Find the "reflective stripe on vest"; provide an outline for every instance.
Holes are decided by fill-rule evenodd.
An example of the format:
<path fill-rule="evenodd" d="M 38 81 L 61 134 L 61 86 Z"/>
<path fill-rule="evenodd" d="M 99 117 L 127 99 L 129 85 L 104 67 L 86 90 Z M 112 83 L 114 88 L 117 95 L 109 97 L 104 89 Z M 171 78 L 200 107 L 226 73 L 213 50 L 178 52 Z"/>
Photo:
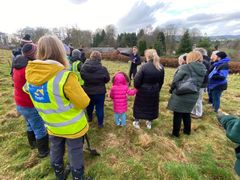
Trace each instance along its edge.
<path fill-rule="evenodd" d="M 58 109 L 54 110 L 56 109 L 49 109 L 45 110 L 38 108 L 36 108 L 38 112 L 41 112 L 45 114 L 59 113 L 67 111 L 74 107 L 72 103 L 68 104 L 70 105 L 64 106 L 64 104 L 60 95 L 60 90 L 59 83 L 61 80 L 65 72 L 68 72 L 64 70 L 60 72 L 56 75 L 56 76 L 53 83 L 53 90 L 54 98 L 57 103 L 58 107 Z"/>
<path fill-rule="evenodd" d="M 72 71 L 75 73 L 79 73 L 78 70 L 78 65 L 82 62 L 78 61 L 74 61 L 76 62 L 73 62 L 72 67 Z"/>
<path fill-rule="evenodd" d="M 82 87 L 84 85 L 84 81 L 81 76 L 80 72 L 78 70 L 78 65 L 82 62 L 78 61 L 75 61 L 74 63 L 73 61 L 72 68 L 71 67 L 72 71 L 73 72 L 78 76 L 80 84 Z"/>
<path fill-rule="evenodd" d="M 64 86 L 67 80 L 70 71 L 62 70 L 53 77 L 43 84 L 38 86 L 27 83 L 27 86 L 29 90 L 30 96 L 35 107 L 44 121 L 48 131 L 55 135 L 62 137 L 64 135 L 74 135 L 80 133 L 85 133 L 88 129 L 88 123 L 85 114 L 84 110 L 75 109 L 73 105 L 64 95 Z"/>
<path fill-rule="evenodd" d="M 81 111 L 81 113 L 79 115 L 68 121 L 60 123 L 53 123 L 45 122 L 46 125 L 53 127 L 60 127 L 70 125 L 75 123 L 79 121 L 84 115 L 84 111 Z"/>

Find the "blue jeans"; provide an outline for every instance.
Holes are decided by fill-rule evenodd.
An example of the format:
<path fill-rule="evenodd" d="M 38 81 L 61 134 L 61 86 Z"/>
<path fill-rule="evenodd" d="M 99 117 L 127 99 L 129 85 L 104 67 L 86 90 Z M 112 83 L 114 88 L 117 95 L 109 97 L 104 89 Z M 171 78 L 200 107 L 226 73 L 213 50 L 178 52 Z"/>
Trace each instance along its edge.
<path fill-rule="evenodd" d="M 116 125 L 120 126 L 119 125 L 125 126 L 126 124 L 126 113 L 118 114 L 120 113 L 114 113 L 114 116 Z"/>
<path fill-rule="evenodd" d="M 223 90 L 216 89 L 212 89 L 211 91 L 211 95 L 213 103 L 213 107 L 215 112 L 219 112 L 218 111 L 220 107 L 220 100 Z"/>
<path fill-rule="evenodd" d="M 87 108 L 87 114 L 90 121 L 92 120 L 93 116 L 93 112 L 95 105 L 96 107 L 96 113 L 98 121 L 98 125 L 101 126 L 103 126 L 104 116 L 104 108 L 105 94 L 99 94 L 95 95 L 88 95 L 90 99 L 90 103 Z"/>
<path fill-rule="evenodd" d="M 42 119 L 39 115 L 36 109 L 35 108 L 31 108 L 19 106 L 17 106 L 17 110 L 24 118 L 26 122 L 27 130 L 28 131 L 33 131 L 37 140 L 42 138 L 46 136 L 47 132 L 46 131 L 46 127 L 45 129 L 44 123 Z"/>
<path fill-rule="evenodd" d="M 208 87 L 207 89 L 208 95 L 208 103 L 212 104 L 213 102 L 212 98 L 211 91 Z"/>

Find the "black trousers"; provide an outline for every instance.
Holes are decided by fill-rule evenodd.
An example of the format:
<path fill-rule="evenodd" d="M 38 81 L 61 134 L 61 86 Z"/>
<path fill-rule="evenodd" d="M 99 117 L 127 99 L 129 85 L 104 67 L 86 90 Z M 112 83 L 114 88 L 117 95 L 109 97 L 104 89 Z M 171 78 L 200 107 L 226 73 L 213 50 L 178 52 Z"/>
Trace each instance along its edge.
<path fill-rule="evenodd" d="M 136 65 L 132 63 L 130 67 L 129 74 L 129 79 L 132 80 L 132 75 L 133 77 L 134 78 L 137 72 L 137 65 Z"/>
<path fill-rule="evenodd" d="M 183 131 L 185 135 L 186 134 L 190 135 L 191 131 L 191 118 L 190 113 L 184 113 L 174 112 L 173 123 L 173 128 L 172 135 L 177 136 L 175 137 L 179 137 L 179 133 L 181 128 L 181 123 L 183 119 L 184 129 Z"/>

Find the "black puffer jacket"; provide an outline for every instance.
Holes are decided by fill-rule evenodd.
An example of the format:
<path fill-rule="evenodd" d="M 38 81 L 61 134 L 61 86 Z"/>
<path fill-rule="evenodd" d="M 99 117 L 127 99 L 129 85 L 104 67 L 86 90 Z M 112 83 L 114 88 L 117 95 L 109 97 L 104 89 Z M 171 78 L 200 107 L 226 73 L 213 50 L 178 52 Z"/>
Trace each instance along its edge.
<path fill-rule="evenodd" d="M 207 70 L 207 72 L 205 76 L 203 84 L 201 88 L 206 88 L 208 84 L 208 77 L 210 70 L 210 58 L 208 56 L 204 55 L 203 56 L 203 61 L 202 62 Z"/>
<path fill-rule="evenodd" d="M 156 69 L 152 61 L 150 60 L 149 62 L 143 65 L 137 73 L 134 79 L 134 85 L 137 90 L 138 88 L 138 91 L 135 98 L 133 112 L 133 117 L 137 119 L 152 120 L 157 118 L 159 114 L 159 94 L 161 89 L 164 82 L 164 70 L 163 65 L 161 70 L 160 71 Z"/>
<path fill-rule="evenodd" d="M 103 94 L 106 93 L 106 89 L 105 84 L 109 82 L 110 78 L 109 73 L 106 68 L 107 67 L 102 66 L 101 61 L 99 60 L 88 60 L 82 65 L 81 72 L 81 76 L 84 81 L 84 85 L 83 87 L 86 93 L 89 95 Z"/>

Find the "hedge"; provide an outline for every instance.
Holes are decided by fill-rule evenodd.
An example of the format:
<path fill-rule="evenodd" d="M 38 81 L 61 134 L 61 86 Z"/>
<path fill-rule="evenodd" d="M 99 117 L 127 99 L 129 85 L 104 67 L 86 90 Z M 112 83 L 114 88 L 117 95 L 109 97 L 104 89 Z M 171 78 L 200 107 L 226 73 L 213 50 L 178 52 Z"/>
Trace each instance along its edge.
<path fill-rule="evenodd" d="M 110 60 L 115 61 L 115 60 L 124 62 L 128 62 L 129 60 L 129 58 L 120 54 L 119 54 L 112 52 L 103 52 L 102 55 L 102 59 Z M 161 64 L 166 67 L 171 67 L 175 68 L 178 67 L 178 59 L 176 58 L 161 57 Z M 229 64 L 230 73 L 234 74 L 235 73 L 240 73 L 240 62 L 235 61 L 231 61 Z M 141 61 L 143 62 L 145 58 L 143 57 L 141 57 Z M 86 53 L 88 54 L 85 56 L 89 57 L 90 53 Z"/>

